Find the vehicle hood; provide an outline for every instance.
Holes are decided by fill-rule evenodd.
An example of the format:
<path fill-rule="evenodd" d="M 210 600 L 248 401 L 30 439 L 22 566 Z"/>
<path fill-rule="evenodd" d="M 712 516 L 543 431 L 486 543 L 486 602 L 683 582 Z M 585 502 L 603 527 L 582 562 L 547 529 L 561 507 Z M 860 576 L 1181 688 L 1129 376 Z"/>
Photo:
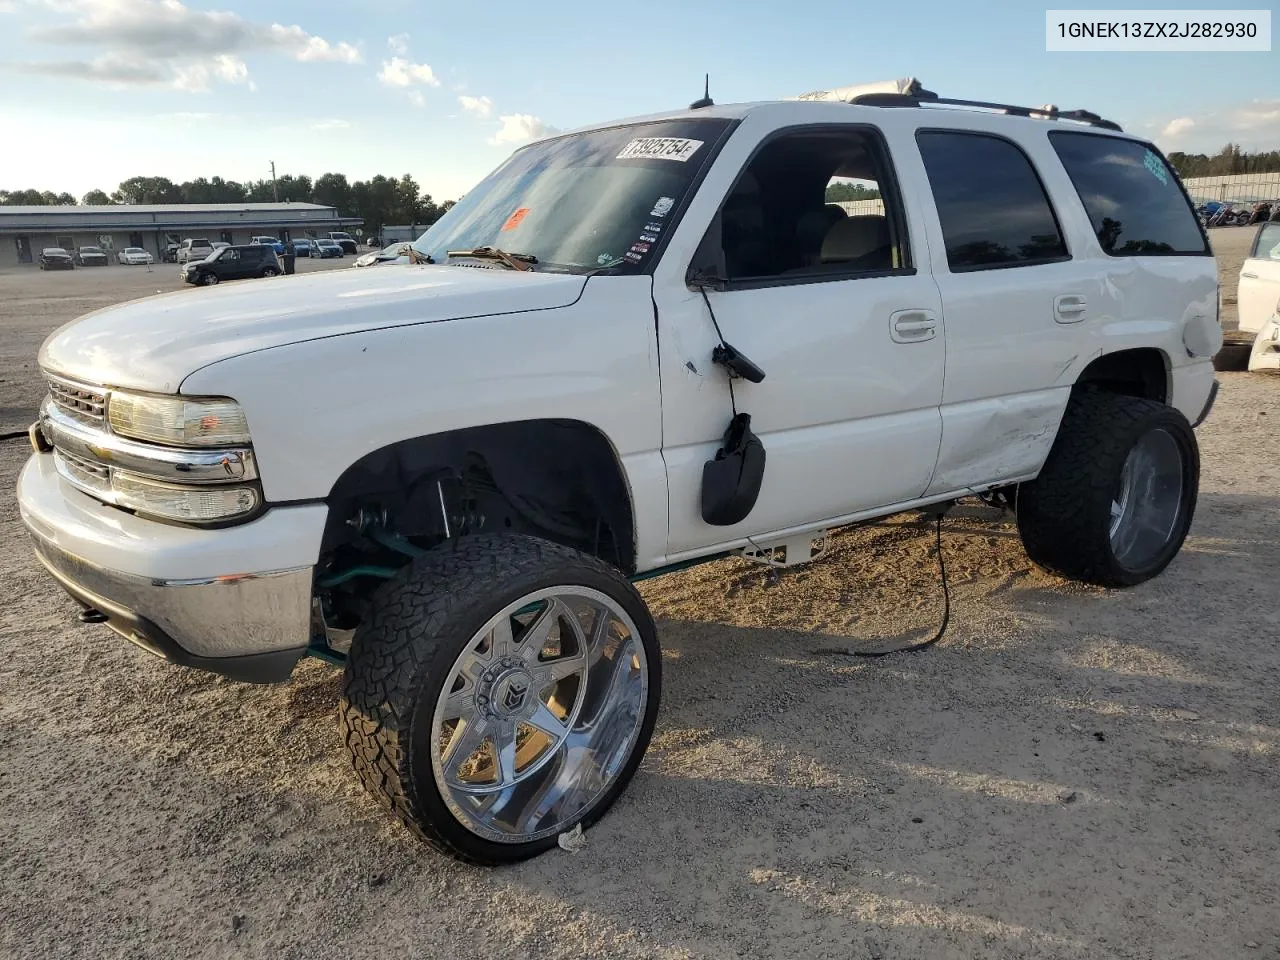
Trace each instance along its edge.
<path fill-rule="evenodd" d="M 91 312 L 55 330 L 39 349 L 39 364 L 49 371 L 94 384 L 166 392 L 176 391 L 185 377 L 208 364 L 242 354 L 298 342 L 368 330 L 568 306 L 579 298 L 587 278 L 580 276 L 441 265 L 406 265 L 373 271 L 352 269 L 240 281 L 152 296 Z"/>

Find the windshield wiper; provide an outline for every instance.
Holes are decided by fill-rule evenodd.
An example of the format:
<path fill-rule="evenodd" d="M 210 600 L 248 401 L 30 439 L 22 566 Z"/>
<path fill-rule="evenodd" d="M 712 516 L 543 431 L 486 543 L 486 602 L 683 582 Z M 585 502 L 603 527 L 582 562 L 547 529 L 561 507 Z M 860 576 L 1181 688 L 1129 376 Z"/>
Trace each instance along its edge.
<path fill-rule="evenodd" d="M 404 254 L 408 257 L 410 264 L 424 264 L 431 265 L 435 263 L 434 259 L 428 254 L 421 252 L 411 245 L 407 245 L 404 249 Z"/>
<path fill-rule="evenodd" d="M 447 258 L 460 257 L 466 257 L 497 260 L 514 270 L 523 271 L 532 270 L 532 264 L 539 263 L 534 255 L 519 253 L 510 253 L 494 247 L 485 246 L 469 250 L 453 250 L 447 252 Z"/>

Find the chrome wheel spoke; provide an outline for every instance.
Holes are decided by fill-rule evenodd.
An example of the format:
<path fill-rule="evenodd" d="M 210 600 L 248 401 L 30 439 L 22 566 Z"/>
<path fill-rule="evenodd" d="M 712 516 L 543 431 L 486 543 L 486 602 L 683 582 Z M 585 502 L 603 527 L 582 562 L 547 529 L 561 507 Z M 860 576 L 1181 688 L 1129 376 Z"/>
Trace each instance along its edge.
<path fill-rule="evenodd" d="M 494 744 L 497 756 L 498 772 L 495 788 L 499 789 L 509 787 L 516 780 L 517 746 L 514 728 L 512 728 L 494 736 Z"/>
<path fill-rule="evenodd" d="M 537 707 L 526 721 L 529 725 L 555 739 L 562 739 L 569 733 L 568 728 L 563 720 L 556 716 L 546 704 L 540 701 Z"/>
<path fill-rule="evenodd" d="M 539 676 L 545 677 L 547 682 L 557 682 L 585 671 L 587 667 L 587 658 L 583 655 L 577 655 L 549 661 L 540 666 Z"/>

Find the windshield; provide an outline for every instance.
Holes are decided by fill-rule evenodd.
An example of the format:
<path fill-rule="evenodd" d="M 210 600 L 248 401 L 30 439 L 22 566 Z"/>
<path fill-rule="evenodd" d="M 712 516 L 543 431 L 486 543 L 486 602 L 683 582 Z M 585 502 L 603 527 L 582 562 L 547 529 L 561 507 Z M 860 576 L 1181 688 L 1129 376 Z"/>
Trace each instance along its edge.
<path fill-rule="evenodd" d="M 669 232 L 693 181 L 710 160 L 730 120 L 711 118 L 663 121 L 569 135 L 531 145 L 515 153 L 412 244 L 439 264 L 447 261 L 449 252 L 488 246 L 537 258 L 536 270 L 636 272 L 646 263 L 664 230 Z"/>

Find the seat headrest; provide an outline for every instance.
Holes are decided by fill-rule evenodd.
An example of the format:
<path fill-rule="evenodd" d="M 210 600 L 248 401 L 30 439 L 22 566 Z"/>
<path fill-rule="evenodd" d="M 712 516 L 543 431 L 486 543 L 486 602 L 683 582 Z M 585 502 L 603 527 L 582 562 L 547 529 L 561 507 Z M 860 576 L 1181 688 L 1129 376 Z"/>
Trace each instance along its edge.
<path fill-rule="evenodd" d="M 890 238 L 886 218 L 878 215 L 859 215 L 836 221 L 827 233 L 822 245 L 820 258 L 824 262 L 838 262 L 858 259 L 890 245 Z"/>
<path fill-rule="evenodd" d="M 832 225 L 836 222 L 845 219 L 845 213 L 841 208 L 828 205 L 807 211 L 798 219 L 795 232 L 798 240 L 806 246 L 812 247 L 817 246 L 824 240 Z"/>

